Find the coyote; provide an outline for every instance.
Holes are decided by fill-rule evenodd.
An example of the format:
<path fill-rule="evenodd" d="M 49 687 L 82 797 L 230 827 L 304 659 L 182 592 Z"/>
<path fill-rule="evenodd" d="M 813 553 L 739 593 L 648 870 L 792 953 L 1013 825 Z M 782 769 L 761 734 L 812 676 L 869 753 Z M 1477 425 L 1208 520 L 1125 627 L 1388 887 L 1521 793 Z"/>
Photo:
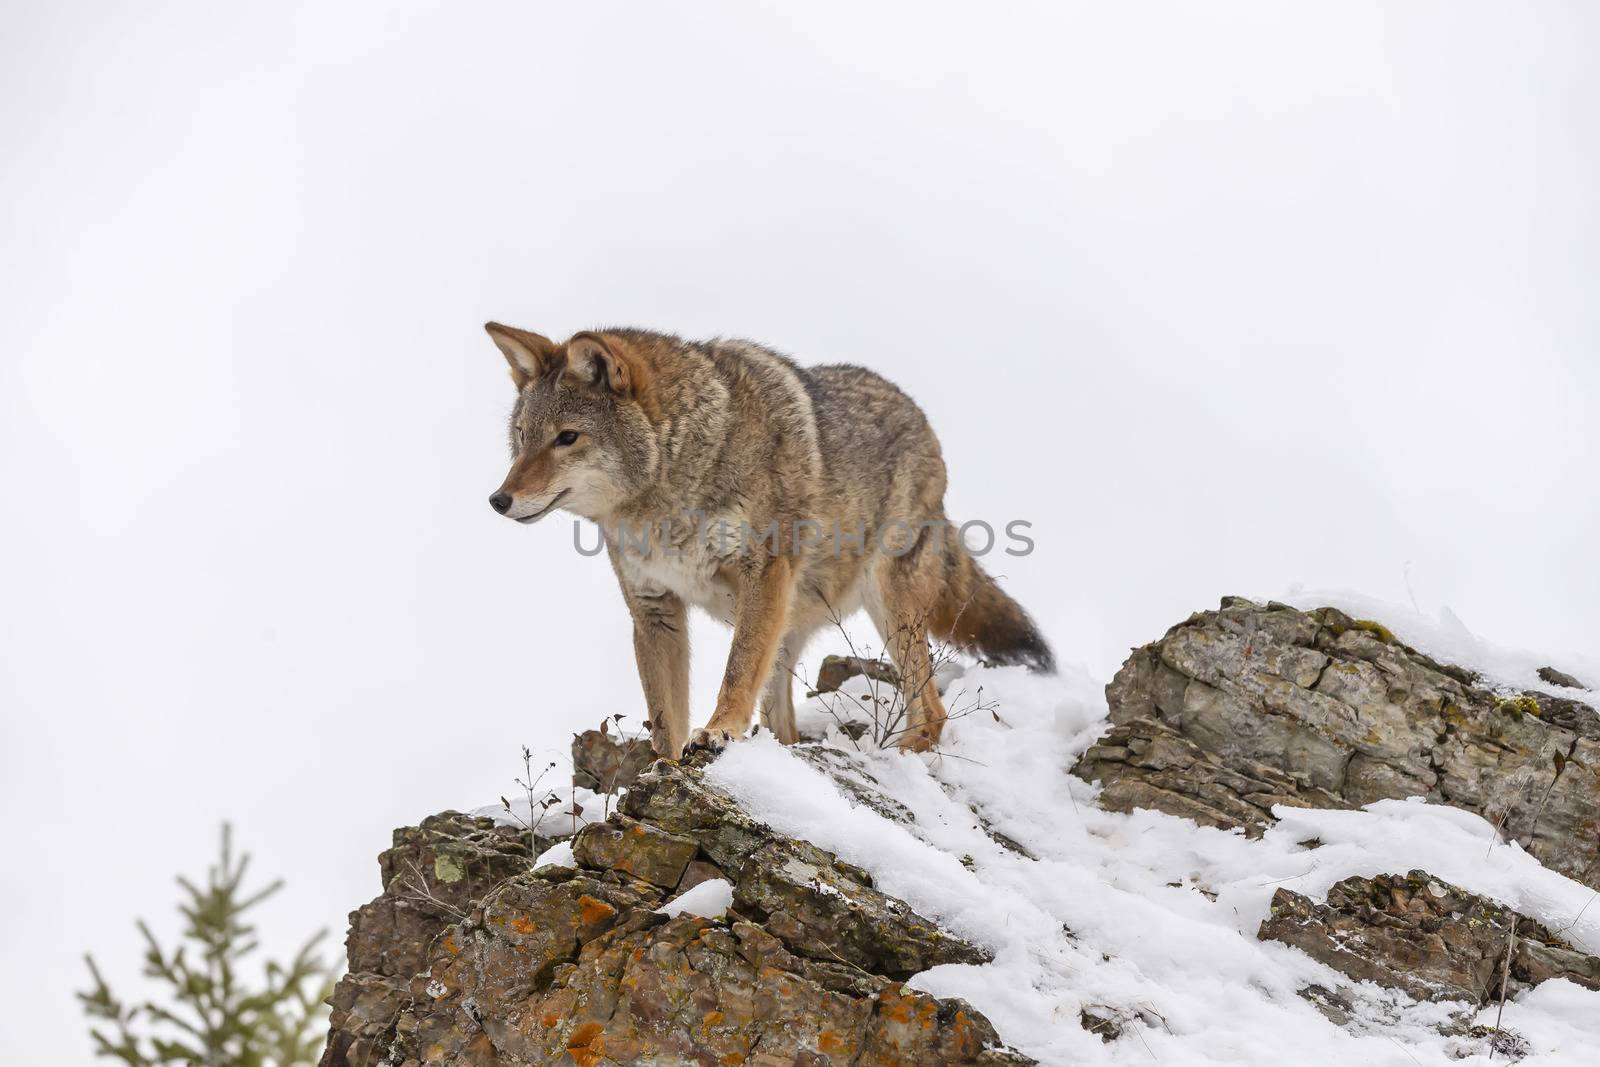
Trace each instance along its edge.
<path fill-rule="evenodd" d="M 784 744 L 797 740 L 791 686 L 795 658 L 817 630 L 865 607 L 898 669 L 907 712 L 899 746 L 920 752 L 937 744 L 946 715 L 930 663 L 929 634 L 995 662 L 1052 670 L 1052 654 L 1027 613 L 981 568 L 948 524 L 942 507 L 947 475 L 938 442 L 921 409 L 897 387 L 869 370 L 845 364 L 803 368 L 761 344 L 732 340 L 697 342 L 639 329 L 586 330 L 559 344 L 543 336 L 492 322 L 485 327 L 505 357 L 518 395 L 510 419 L 512 466 L 489 504 L 505 517 L 529 524 L 560 508 L 598 523 L 632 620 L 635 652 L 656 753 L 677 759 L 687 747 L 719 748 L 748 731 L 759 695 L 764 722 Z M 714 712 L 705 727 L 690 737 L 687 611 L 692 604 L 733 627 L 731 648 Z"/>

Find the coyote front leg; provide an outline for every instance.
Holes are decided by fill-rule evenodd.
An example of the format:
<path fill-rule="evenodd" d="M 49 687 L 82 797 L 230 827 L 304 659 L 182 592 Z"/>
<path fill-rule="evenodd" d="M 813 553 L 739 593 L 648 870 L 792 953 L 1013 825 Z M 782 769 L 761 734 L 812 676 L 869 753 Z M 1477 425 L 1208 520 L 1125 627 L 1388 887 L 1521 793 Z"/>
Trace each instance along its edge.
<path fill-rule="evenodd" d="M 756 701 L 773 666 L 782 637 L 787 629 L 795 582 L 794 563 L 786 556 L 763 556 L 739 575 L 732 644 L 716 708 L 706 727 L 695 734 L 690 747 L 720 748 L 749 729 L 754 715 Z"/>
<path fill-rule="evenodd" d="M 676 760 L 680 757 L 689 733 L 689 651 L 686 606 L 680 598 L 670 593 L 647 595 L 625 589 L 626 599 L 633 618 L 633 634 L 636 659 L 649 717 L 653 749 L 658 756 Z"/>

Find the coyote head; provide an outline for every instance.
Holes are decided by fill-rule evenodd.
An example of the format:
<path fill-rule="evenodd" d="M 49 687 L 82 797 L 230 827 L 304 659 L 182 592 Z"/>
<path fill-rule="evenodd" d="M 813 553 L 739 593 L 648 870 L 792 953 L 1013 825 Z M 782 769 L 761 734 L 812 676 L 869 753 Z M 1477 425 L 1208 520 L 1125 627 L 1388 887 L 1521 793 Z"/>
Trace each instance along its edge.
<path fill-rule="evenodd" d="M 558 508 L 598 521 L 607 519 L 617 507 L 648 485 L 658 466 L 656 439 L 647 411 L 650 403 L 650 367 L 625 337 L 584 331 L 561 345 L 534 333 L 490 322 L 485 327 L 507 360 L 518 395 L 510 421 L 511 469 L 489 502 L 498 514 L 529 524 Z"/>

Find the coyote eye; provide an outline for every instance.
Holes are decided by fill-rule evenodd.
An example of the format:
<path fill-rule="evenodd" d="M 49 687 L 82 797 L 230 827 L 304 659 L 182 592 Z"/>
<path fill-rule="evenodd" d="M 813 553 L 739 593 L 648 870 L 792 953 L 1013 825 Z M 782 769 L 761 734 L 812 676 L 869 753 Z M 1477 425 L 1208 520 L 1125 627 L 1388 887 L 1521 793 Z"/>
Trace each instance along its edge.
<path fill-rule="evenodd" d="M 565 430 L 557 435 L 554 442 L 558 446 L 569 446 L 577 440 L 579 436 L 578 432 L 573 430 Z"/>

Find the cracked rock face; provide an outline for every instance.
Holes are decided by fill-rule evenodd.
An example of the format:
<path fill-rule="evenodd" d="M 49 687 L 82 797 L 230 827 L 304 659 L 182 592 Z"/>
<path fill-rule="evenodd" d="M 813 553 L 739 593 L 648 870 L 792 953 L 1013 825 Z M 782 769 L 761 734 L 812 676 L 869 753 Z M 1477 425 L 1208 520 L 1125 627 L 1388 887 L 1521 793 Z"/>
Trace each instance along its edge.
<path fill-rule="evenodd" d="M 1479 813 L 1519 841 L 1548 867 L 1600 888 L 1600 716 L 1585 702 L 1540 692 L 1512 693 L 1491 690 L 1470 670 L 1436 661 L 1400 643 L 1379 623 L 1351 618 L 1331 607 L 1305 613 L 1289 606 L 1227 598 L 1219 610 L 1197 613 L 1130 657 L 1107 688 L 1112 730 L 1082 755 L 1073 773 L 1104 785 L 1101 803 L 1110 810 L 1157 809 L 1219 827 L 1241 827 L 1256 835 L 1270 824 L 1273 804 L 1354 808 L 1376 800 L 1417 795 Z M 1535 813 L 1552 778 L 1556 753 L 1576 758 L 1557 782 L 1536 824 Z"/>
<path fill-rule="evenodd" d="M 821 693 L 836 692 L 852 679 L 862 677 L 894 687 L 899 687 L 899 676 L 893 665 L 884 660 L 853 656 L 826 655 L 819 669 L 814 692 Z"/>
<path fill-rule="evenodd" d="M 987 955 L 872 887 L 870 876 L 806 842 L 785 838 L 751 820 L 691 767 L 659 762 L 636 781 L 613 820 L 584 828 L 573 842 L 577 868 L 549 867 L 531 872 L 526 848 L 494 879 L 484 877 L 463 887 L 429 934 L 421 925 L 408 931 L 407 952 L 352 954 L 351 973 L 339 987 L 324 1067 L 571 1064 L 580 1067 L 629 1064 L 863 1065 L 1020 1064 L 1031 1062 L 1003 1049 L 987 1019 L 963 1002 L 931 998 L 900 984 L 913 973 L 946 962 L 983 962 Z M 726 919 L 661 915 L 655 909 L 684 889 L 713 876 L 734 883 L 734 903 Z M 385 880 L 385 896 L 353 915 L 351 942 L 378 943 L 388 928 L 364 924 L 382 908 L 410 907 L 407 884 Z M 435 822 L 435 834 L 486 832 L 471 820 L 454 815 Z M 434 840 L 435 853 L 455 847 Z"/>
<path fill-rule="evenodd" d="M 654 753 L 648 738 L 614 737 L 609 730 L 589 730 L 575 735 L 571 747 L 574 785 L 601 793 L 614 793 L 631 785 L 641 772 L 655 760 Z"/>
<path fill-rule="evenodd" d="M 1404 875 L 1347 878 L 1331 888 L 1325 905 L 1283 888 L 1274 893 L 1270 915 L 1261 925 L 1258 936 L 1294 946 L 1348 976 L 1401 990 L 1418 999 L 1461 1000 L 1480 1006 L 1498 998 L 1514 913 L 1494 902 L 1434 879 L 1421 870 Z M 1509 993 L 1560 976 L 1592 989 L 1600 989 L 1600 959 L 1580 953 L 1535 921 L 1516 915 L 1516 945 L 1511 955 Z"/>
<path fill-rule="evenodd" d="M 440 932 L 493 887 L 529 867 L 533 853 L 527 835 L 482 818 L 449 812 L 424 819 L 421 825 L 394 831 L 392 847 L 379 856 L 384 893 L 350 914 L 350 929 L 346 943 L 349 970 L 333 993 L 330 1041 L 323 1062 L 338 1064 L 377 1063 L 392 1022 L 406 998 L 406 981 L 428 965 L 430 948 Z"/>

